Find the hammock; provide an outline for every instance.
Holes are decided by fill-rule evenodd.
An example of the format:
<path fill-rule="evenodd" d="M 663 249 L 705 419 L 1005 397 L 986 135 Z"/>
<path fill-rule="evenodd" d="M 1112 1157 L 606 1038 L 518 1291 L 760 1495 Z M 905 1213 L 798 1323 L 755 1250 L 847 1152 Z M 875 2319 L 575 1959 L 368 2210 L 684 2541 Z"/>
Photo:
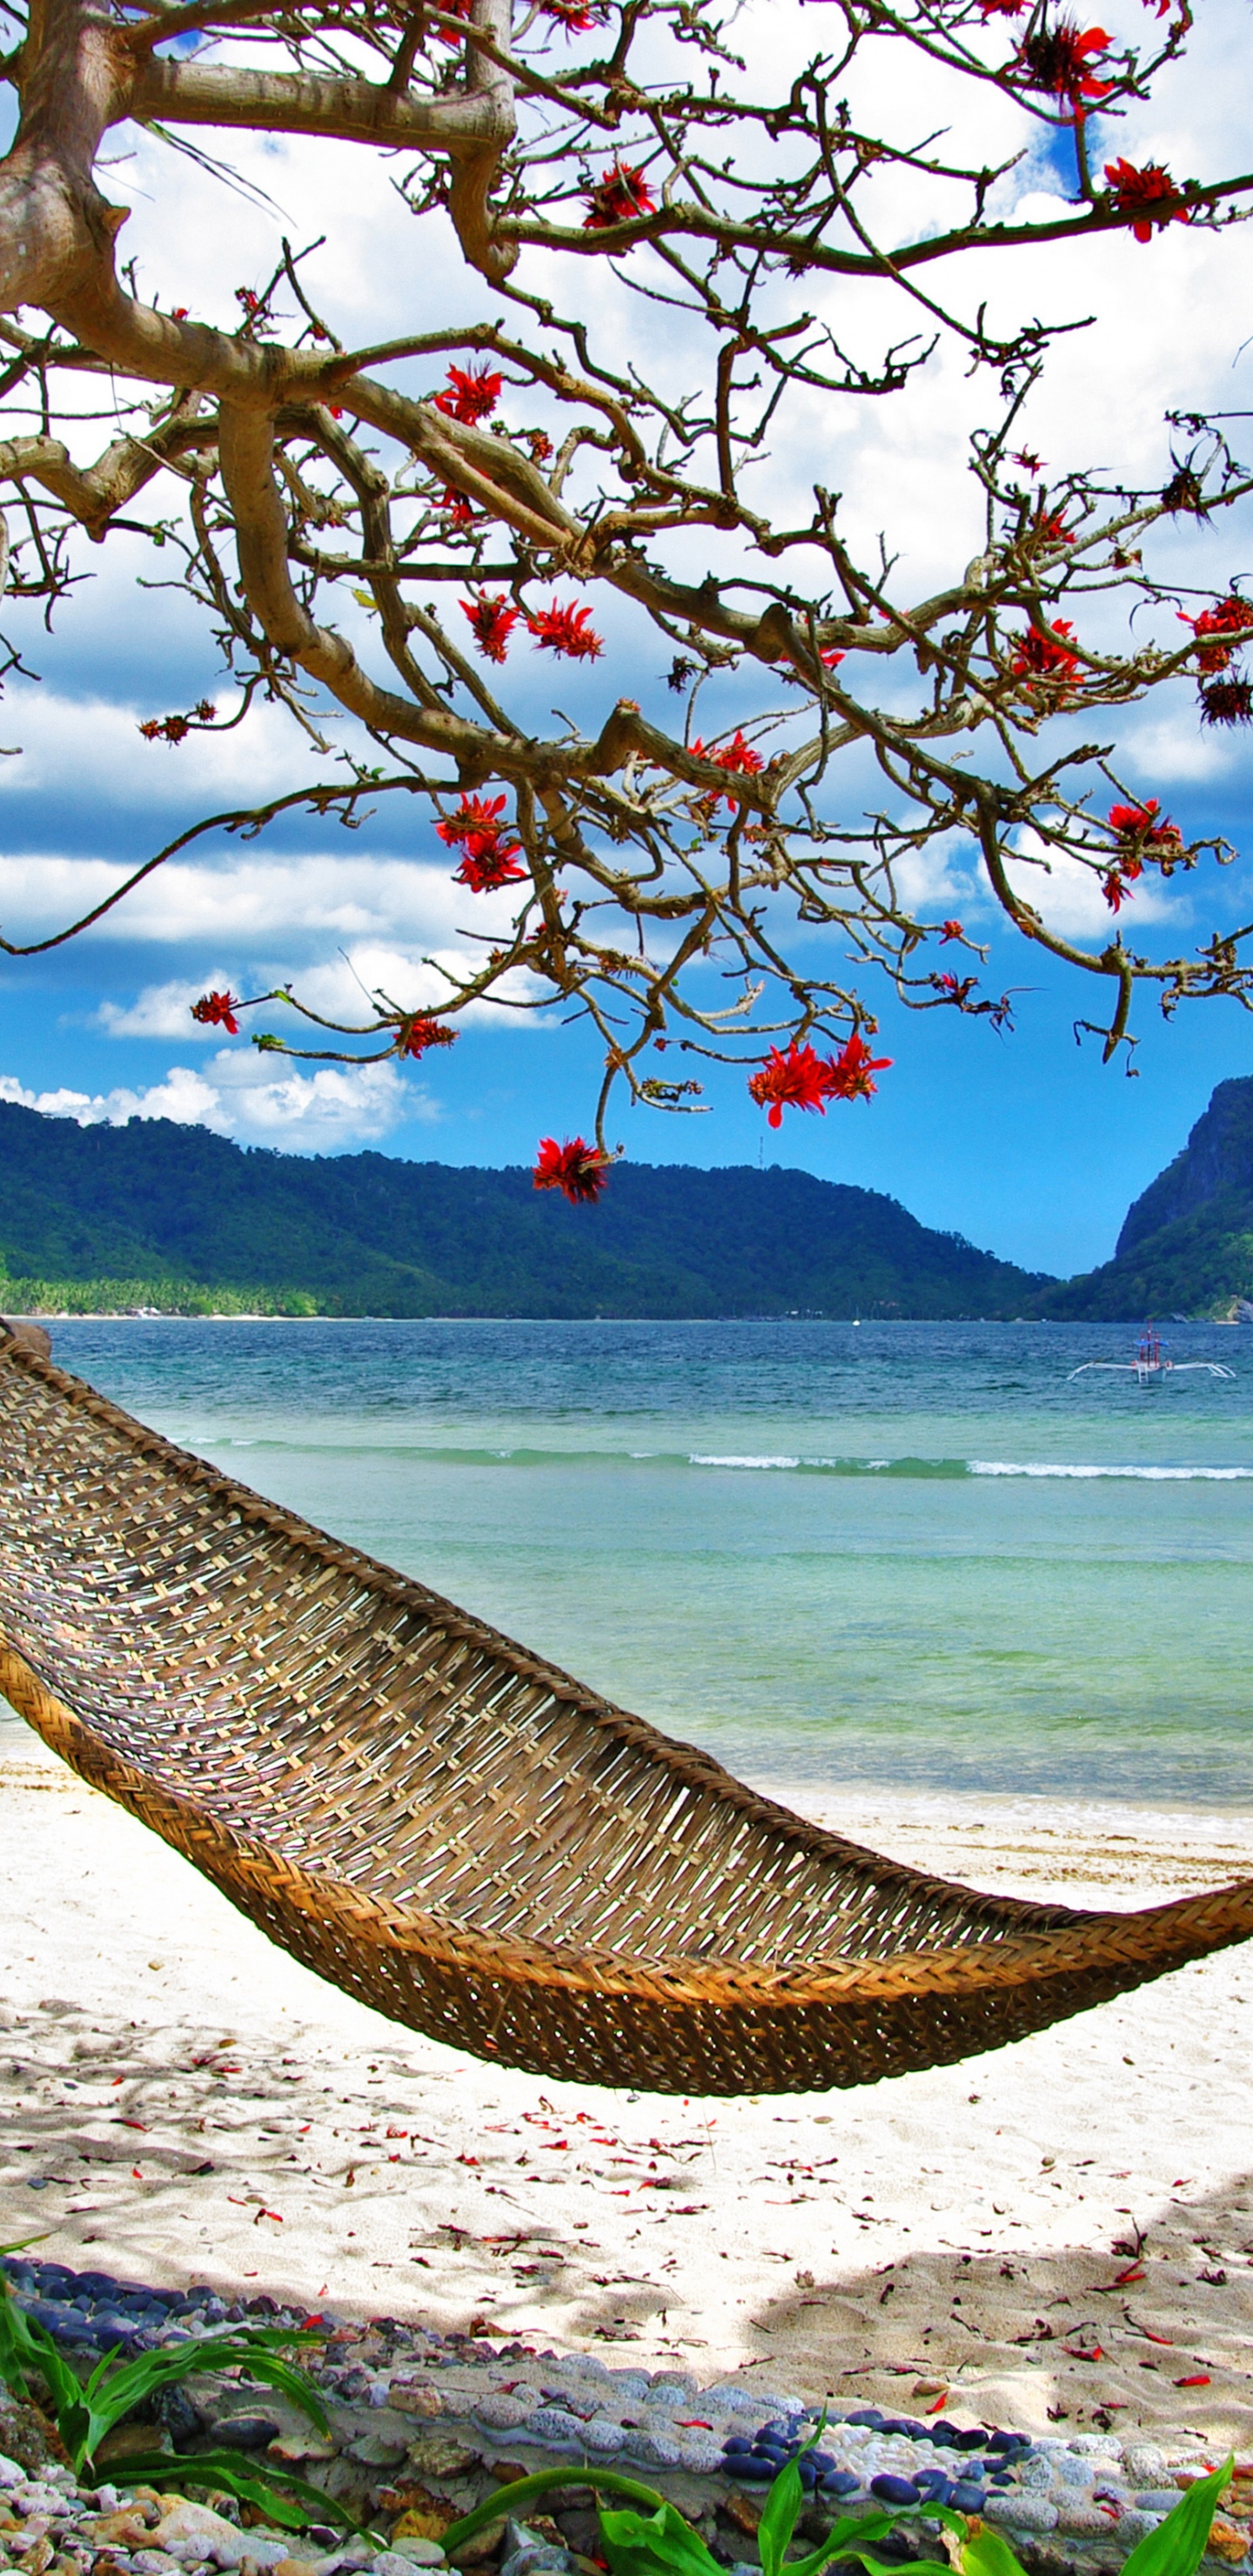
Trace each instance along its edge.
<path fill-rule="evenodd" d="M 162 1439 L 51 1363 L 44 1333 L 0 1325 L 0 1691 L 67 1763 L 178 1849 L 279 1946 L 383 2015 L 476 2056 L 546 2075 L 701 2096 L 845 2086 L 946 2062 L 1014 2040 L 1253 1933 L 1253 1882 L 1129 1913 L 1087 1913 L 978 1894 L 877 1856 L 762 1799 L 701 1752 L 670 1740 L 426 1589 L 317 1531 Z"/>

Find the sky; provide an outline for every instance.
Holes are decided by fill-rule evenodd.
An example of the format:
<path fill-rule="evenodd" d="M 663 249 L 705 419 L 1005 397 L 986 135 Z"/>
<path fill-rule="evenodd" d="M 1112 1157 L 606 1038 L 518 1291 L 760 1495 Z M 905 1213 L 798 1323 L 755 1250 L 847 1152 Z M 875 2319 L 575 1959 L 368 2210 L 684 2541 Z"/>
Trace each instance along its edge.
<path fill-rule="evenodd" d="M 97 929 L 43 960 L 0 961 L 0 1097 L 83 1118 L 165 1116 L 203 1123 L 246 1144 L 322 1154 L 361 1150 L 457 1164 L 530 1163 L 540 1134 L 588 1132 L 600 1071 L 588 1033 L 559 1019 L 477 1014 L 457 1045 L 415 1069 L 285 1066 L 193 1025 L 189 1002 L 210 986 L 257 992 L 290 975 L 316 1006 L 380 985 L 409 1007 L 436 997 L 422 954 L 461 954 L 469 907 L 424 816 L 392 798 L 353 833 L 300 815 L 248 844 L 221 833 L 170 865 Z M 1141 999 L 1135 1078 L 1073 1032 L 1092 999 L 1066 971 L 1008 934 L 958 851 L 919 890 L 990 944 L 986 988 L 1015 991 L 1013 1033 L 947 1013 L 907 1014 L 883 987 L 879 1053 L 893 1058 L 875 1097 L 769 1129 L 733 1070 L 711 1073 L 707 1115 L 667 1119 L 623 1105 L 610 1129 L 635 1161 L 721 1165 L 780 1161 L 896 1196 L 919 1217 L 1032 1267 L 1068 1274 L 1108 1257 L 1128 1203 L 1179 1148 L 1218 1080 L 1253 1073 L 1253 1018 L 1230 1001 L 1186 1006 L 1169 1026 Z M 0 924 L 9 938 L 47 934 L 197 817 L 297 787 L 315 775 L 307 746 L 280 710 L 256 706 L 236 732 L 171 747 L 141 740 L 138 723 L 209 695 L 224 713 L 233 703 L 207 623 L 174 587 L 151 586 L 162 560 L 126 535 L 74 551 L 79 583 L 48 637 L 37 612 L 6 601 L 0 621 L 32 676 L 9 676 L 0 714 Z M 347 340 L 493 317 L 492 297 L 451 259 L 413 258 L 419 237 L 384 165 L 349 147 L 239 137 L 233 161 L 270 202 L 250 200 L 123 128 L 104 184 L 133 207 L 125 238 L 144 290 L 226 321 L 238 286 L 264 282 L 282 235 L 328 238 L 311 262 L 320 303 Z M 1253 409 L 1253 307 L 1247 239 L 1173 227 L 1143 248 L 1125 235 L 987 272 L 989 293 L 1051 317 L 1091 311 L 1094 327 L 1062 341 L 1021 430 L 1055 470 L 1083 461 L 1150 482 L 1169 473 L 1168 405 Z M 917 596 L 960 571 L 981 535 L 963 442 L 989 397 L 945 354 L 905 398 L 874 406 L 813 396 L 781 432 L 767 466 L 772 498 L 804 500 L 814 477 L 839 488 L 863 546 L 886 526 Z M 1098 144 L 1205 177 L 1249 167 L 1246 0 L 1200 0 L 1193 52 L 1152 103 Z M 1190 684 L 1116 722 L 1121 768 L 1191 833 L 1218 833 L 1253 854 L 1248 736 L 1198 732 Z M 561 700 L 593 728 L 620 693 L 663 704 L 664 643 L 629 610 L 597 605 L 611 647 L 604 664 L 562 679 Z M 1253 868 L 1242 858 L 1166 894 L 1141 889 L 1139 918 L 1167 953 L 1253 916 Z M 1224 585 L 1246 573 L 1249 519 L 1209 537 L 1164 533 L 1158 560 L 1177 578 Z M 788 41 L 813 46 L 815 13 L 788 0 L 749 0 L 736 25 L 751 76 Z M 1098 937 L 1109 920 L 1093 885 L 1034 881 L 1030 892 L 1060 929 Z M 638 348 L 682 380 L 683 336 L 624 300 L 617 317 L 624 357 Z M 1064 186 L 1037 151 L 1007 184 L 1007 208 L 1041 214 Z M 916 102 L 897 85 L 892 114 L 926 131 L 963 102 L 935 99 L 919 77 Z M 1016 143 L 1012 108 L 983 94 L 989 156 Z M 1113 31 L 1143 34 L 1140 0 L 1110 0 Z M 529 679 L 536 724 L 550 724 L 551 671 Z M 713 695 L 701 715 L 735 722 L 736 699 Z M 853 761 L 843 791 L 854 812 L 864 783 Z M 905 191 L 882 220 L 910 229 Z M 107 440 L 108 422 L 84 434 L 84 455 Z"/>

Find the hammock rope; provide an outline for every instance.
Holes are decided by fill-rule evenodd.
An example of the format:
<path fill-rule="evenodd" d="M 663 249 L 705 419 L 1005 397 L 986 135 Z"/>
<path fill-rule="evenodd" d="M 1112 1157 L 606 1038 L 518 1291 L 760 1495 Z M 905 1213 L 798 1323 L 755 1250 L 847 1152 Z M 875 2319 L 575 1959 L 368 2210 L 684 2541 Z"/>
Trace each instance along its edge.
<path fill-rule="evenodd" d="M 391 2019 L 481 2058 L 559 2077 L 696 2096 L 828 2089 L 949 2062 L 1018 2038 L 1253 1934 L 1253 1881 L 1131 1913 L 1090 1912 L 982 1895 L 891 1861 L 793 1815 L 422 1586 L 329 1537 L 181 1451 L 52 1363 L 39 1328 L 0 1323 L 0 1691 L 68 1764 L 178 1849 L 281 1948 Z"/>

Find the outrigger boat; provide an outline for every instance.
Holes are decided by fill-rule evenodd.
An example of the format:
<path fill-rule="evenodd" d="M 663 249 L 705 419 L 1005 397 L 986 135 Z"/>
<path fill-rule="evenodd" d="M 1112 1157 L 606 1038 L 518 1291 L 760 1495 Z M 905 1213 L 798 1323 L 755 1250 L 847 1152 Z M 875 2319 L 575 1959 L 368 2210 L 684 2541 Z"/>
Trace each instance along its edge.
<path fill-rule="evenodd" d="M 1182 1374 L 1190 1371 L 1208 1373 L 1219 1379 L 1233 1380 L 1236 1373 L 1226 1366 L 1213 1361 L 1179 1362 L 1166 1355 L 1159 1334 L 1150 1325 L 1140 1337 L 1134 1359 L 1120 1362 L 1104 1360 L 1085 1363 L 1069 1374 L 1068 1382 L 1089 1371 L 1109 1371 L 1134 1374 L 1139 1384 L 1144 1385 L 1170 1374 Z"/>

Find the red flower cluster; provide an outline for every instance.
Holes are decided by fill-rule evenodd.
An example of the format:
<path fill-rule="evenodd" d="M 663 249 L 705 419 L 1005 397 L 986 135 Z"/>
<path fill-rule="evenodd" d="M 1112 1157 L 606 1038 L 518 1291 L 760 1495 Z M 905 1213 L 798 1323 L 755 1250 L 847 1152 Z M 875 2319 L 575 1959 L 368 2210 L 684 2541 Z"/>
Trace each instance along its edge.
<path fill-rule="evenodd" d="M 190 1007 L 193 1019 L 201 1025 L 224 1028 L 231 1036 L 240 1033 L 235 1013 L 241 1004 L 228 992 L 211 991 L 196 1000 Z"/>
<path fill-rule="evenodd" d="M 214 722 L 217 713 L 216 706 L 203 699 L 187 714 L 174 714 L 161 719 L 150 719 L 141 723 L 138 728 L 143 738 L 150 741 L 161 739 L 172 745 L 180 743 L 187 737 L 194 723 L 204 725 Z"/>
<path fill-rule="evenodd" d="M 473 630 L 477 649 L 486 658 L 500 665 L 506 660 L 509 636 L 521 613 L 517 606 L 509 603 L 503 594 L 480 594 L 472 600 L 463 600 L 459 603 Z"/>
<path fill-rule="evenodd" d="M 250 320 L 256 317 L 262 309 L 261 300 L 253 290 L 245 287 L 235 289 L 235 298 L 240 304 L 246 318 Z"/>
<path fill-rule="evenodd" d="M 396 1051 L 399 1055 L 412 1060 L 419 1060 L 428 1049 L 450 1045 L 456 1042 L 459 1032 L 449 1028 L 439 1020 L 429 1015 L 416 1015 L 402 1023 L 398 1034 Z"/>
<path fill-rule="evenodd" d="M 459 528 L 470 525 L 478 514 L 469 497 L 450 487 L 445 489 L 440 507 L 452 526 Z"/>
<path fill-rule="evenodd" d="M 1107 95 L 1113 84 L 1096 78 L 1089 68 L 1089 57 L 1102 55 L 1110 42 L 1107 31 L 1097 26 L 1081 31 L 1076 21 L 1062 16 L 1053 28 L 1041 27 L 1024 38 L 1014 59 L 1028 86 L 1068 99 L 1076 109 L 1082 99 L 1100 99 Z"/>
<path fill-rule="evenodd" d="M 584 229 L 605 229 L 655 212 L 655 202 L 649 191 L 642 169 L 616 163 L 591 190 L 586 201 L 590 209 L 584 219 Z"/>
<path fill-rule="evenodd" d="M 569 658 L 596 658 L 604 652 L 603 640 L 590 628 L 591 607 L 561 606 L 554 600 L 548 608 L 527 616 L 527 623 L 531 634 L 539 647 Z"/>
<path fill-rule="evenodd" d="M 1159 165 L 1151 164 L 1139 168 L 1121 158 L 1105 165 L 1105 175 L 1119 213 L 1134 212 L 1133 237 L 1141 243 L 1148 243 L 1155 227 L 1160 230 L 1173 221 L 1189 223 L 1190 215 L 1167 171 Z"/>
<path fill-rule="evenodd" d="M 1075 630 L 1069 620 L 1056 620 L 1048 630 L 1033 625 L 1015 641 L 1017 648 L 1011 667 L 1012 676 L 1029 684 L 1043 682 L 1055 687 L 1067 687 L 1075 682 L 1080 668 L 1077 658 L 1068 646 Z"/>
<path fill-rule="evenodd" d="M 447 388 L 435 396 L 435 405 L 441 412 L 463 424 L 472 425 L 491 414 L 495 409 L 502 390 L 502 376 L 485 368 L 464 370 L 451 362 L 447 370 L 449 382 Z"/>
<path fill-rule="evenodd" d="M 568 33 L 586 32 L 604 21 L 605 11 L 596 0 L 537 0 L 541 14 L 554 20 Z M 1164 0 L 1164 5 L 1169 5 L 1169 0 Z"/>
<path fill-rule="evenodd" d="M 610 1159 L 593 1145 L 588 1144 L 579 1136 L 560 1145 L 551 1137 L 541 1140 L 532 1178 L 536 1190 L 559 1189 L 572 1204 L 595 1202 L 604 1188 Z"/>
<path fill-rule="evenodd" d="M 891 1067 L 892 1059 L 874 1059 L 858 1033 L 853 1032 L 832 1065 L 829 1087 L 832 1096 L 843 1099 L 868 1098 L 876 1092 L 877 1086 L 870 1077 L 876 1072 Z"/>
<path fill-rule="evenodd" d="M 964 928 L 960 921 L 951 918 L 945 920 L 941 926 L 941 944 L 964 938 Z"/>
<path fill-rule="evenodd" d="M 1179 611 L 1180 621 L 1191 626 L 1198 640 L 1244 634 L 1253 628 L 1253 604 L 1236 594 L 1230 594 L 1212 608 L 1204 610 L 1195 618 Z M 1201 673 L 1215 673 L 1228 669 L 1236 646 L 1230 643 L 1205 642 L 1198 656 L 1198 668 Z"/>
<path fill-rule="evenodd" d="M 829 1098 L 869 1097 L 877 1088 L 870 1076 L 889 1065 L 892 1059 L 874 1059 L 856 1031 L 836 1058 L 821 1058 L 811 1044 L 800 1045 L 793 1038 L 785 1052 L 772 1046 L 764 1065 L 748 1077 L 748 1091 L 757 1104 L 768 1108 L 768 1124 L 775 1129 L 780 1128 L 785 1105 L 824 1114 Z"/>
<path fill-rule="evenodd" d="M 746 741 L 741 729 L 737 728 L 730 741 L 718 747 L 706 746 L 699 737 L 689 746 L 693 755 L 710 762 L 729 772 L 750 775 L 758 774 L 764 766 L 761 757 Z M 733 809 L 737 799 L 729 793 L 726 799 L 728 807 Z M 720 799 L 715 795 L 713 801 L 715 809 Z"/>
<path fill-rule="evenodd" d="M 526 872 L 517 863 L 522 844 L 509 836 L 509 827 L 502 821 L 506 798 L 503 794 L 491 800 L 464 794 L 459 809 L 436 825 L 437 836 L 449 846 L 463 845 L 463 857 L 453 879 L 477 893 L 493 891 L 506 884 L 523 880 Z"/>
<path fill-rule="evenodd" d="M 944 992 L 950 1001 L 960 1007 L 964 1006 L 979 979 L 973 975 L 961 979 L 951 972 L 931 976 L 930 983 L 938 990 Z"/>
<path fill-rule="evenodd" d="M 1114 804 L 1109 810 L 1108 825 L 1120 839 L 1135 844 L 1179 850 L 1182 846 L 1182 834 L 1168 817 L 1157 820 L 1160 809 L 1159 799 L 1152 798 L 1139 805 Z"/>

